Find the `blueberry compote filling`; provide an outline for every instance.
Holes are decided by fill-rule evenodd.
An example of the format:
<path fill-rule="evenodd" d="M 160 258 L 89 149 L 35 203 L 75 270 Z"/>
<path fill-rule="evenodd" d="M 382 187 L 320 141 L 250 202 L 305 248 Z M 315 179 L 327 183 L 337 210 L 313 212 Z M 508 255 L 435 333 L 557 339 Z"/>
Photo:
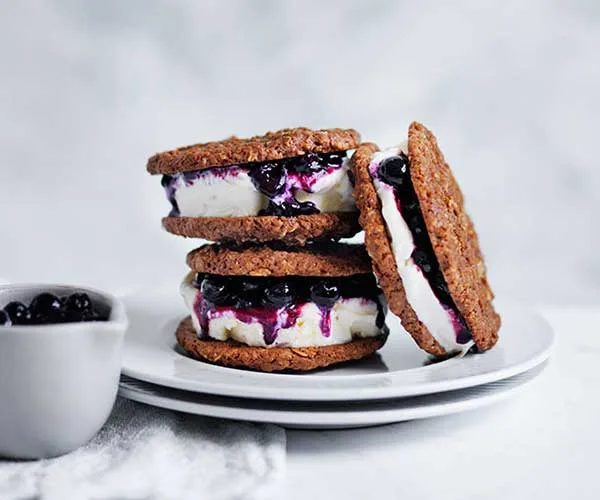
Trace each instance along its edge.
<path fill-rule="evenodd" d="M 259 162 L 223 167 L 216 167 L 171 175 L 163 175 L 161 183 L 165 190 L 172 209 L 169 216 L 181 216 L 181 211 L 176 198 L 177 189 L 182 185 L 190 187 L 202 177 L 208 175 L 220 178 L 246 173 L 250 178 L 255 189 L 267 198 L 266 207 L 259 210 L 258 216 L 288 216 L 307 215 L 320 213 L 319 208 L 311 201 L 299 201 L 296 196 L 298 189 L 313 194 L 316 185 L 322 178 L 341 168 L 346 157 L 346 151 L 330 153 L 308 153 L 302 156 L 264 162 Z"/>
<path fill-rule="evenodd" d="M 376 326 L 378 330 L 384 331 L 385 312 L 379 300 L 381 292 L 375 280 L 374 276 L 370 274 L 331 278 L 290 276 L 286 277 L 232 277 L 204 274 L 197 274 L 191 285 L 201 292 L 197 294 L 193 307 L 200 324 L 201 336 L 208 338 L 209 321 L 227 313 L 243 323 L 250 324 L 259 323 L 262 327 L 263 343 L 268 346 L 274 344 L 280 330 L 292 328 L 305 313 L 307 306 L 318 308 L 320 333 L 324 337 L 330 337 L 332 330 L 332 312 L 341 299 L 355 299 L 376 304 Z"/>
<path fill-rule="evenodd" d="M 438 301 L 446 310 L 450 311 L 456 338 L 457 344 L 466 344 L 472 341 L 472 335 L 450 294 L 446 281 L 443 275 L 433 249 L 425 224 L 417 196 L 414 189 L 410 175 L 409 159 L 402 151 L 398 155 L 389 157 L 383 160 L 379 166 L 377 177 L 384 183 L 393 187 L 397 209 L 406 223 L 412 235 L 414 246 L 411 256 L 414 263 L 422 272 Z"/>

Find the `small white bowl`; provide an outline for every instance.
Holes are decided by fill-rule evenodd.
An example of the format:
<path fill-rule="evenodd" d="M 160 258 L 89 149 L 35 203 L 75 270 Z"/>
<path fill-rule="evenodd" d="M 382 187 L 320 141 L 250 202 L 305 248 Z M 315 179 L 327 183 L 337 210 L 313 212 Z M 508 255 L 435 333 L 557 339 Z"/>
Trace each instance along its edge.
<path fill-rule="evenodd" d="M 123 339 L 128 324 L 123 303 L 111 295 L 91 289 L 60 285 L 20 284 L 0 286 L 0 309 L 14 299 L 28 305 L 37 293 L 49 292 L 61 297 L 76 292 L 84 292 L 89 295 L 96 309 L 109 319 L 105 321 L 36 325 L 0 326 L 0 456 L 25 459 L 53 457 L 70 452 L 88 442 L 105 423 L 115 402 L 119 381 Z"/>

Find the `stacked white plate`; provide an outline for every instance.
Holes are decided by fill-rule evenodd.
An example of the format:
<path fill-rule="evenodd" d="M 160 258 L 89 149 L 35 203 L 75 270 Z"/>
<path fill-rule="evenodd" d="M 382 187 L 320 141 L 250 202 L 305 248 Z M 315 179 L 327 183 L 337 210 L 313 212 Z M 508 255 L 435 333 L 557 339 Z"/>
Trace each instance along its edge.
<path fill-rule="evenodd" d="M 186 313 L 178 294 L 170 293 L 135 294 L 125 298 L 130 319 L 130 327 L 125 339 L 120 395 L 139 402 L 189 413 L 239 420 L 276 423 L 287 427 L 306 428 L 338 428 L 368 426 L 443 415 L 481 407 L 501 400 L 513 394 L 538 375 L 543 369 L 554 344 L 554 335 L 548 324 L 536 314 L 515 306 L 502 307 L 500 311 L 503 321 L 498 345 L 489 352 L 432 363 L 426 354 L 418 348 L 393 315 L 388 315 L 390 336 L 384 348 L 374 357 L 355 363 L 302 374 L 270 374 L 220 367 L 192 359 L 177 348 L 174 336 L 175 329 Z"/>

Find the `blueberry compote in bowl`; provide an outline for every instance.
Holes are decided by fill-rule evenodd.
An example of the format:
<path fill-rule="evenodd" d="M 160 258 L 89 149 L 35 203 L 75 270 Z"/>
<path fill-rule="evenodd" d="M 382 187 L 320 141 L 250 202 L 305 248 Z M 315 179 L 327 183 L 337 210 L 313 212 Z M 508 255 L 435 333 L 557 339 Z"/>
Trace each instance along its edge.
<path fill-rule="evenodd" d="M 109 294 L 91 289 L 61 285 L 20 284 L 0 286 L 0 457 L 34 459 L 56 456 L 72 451 L 89 441 L 104 424 L 114 404 L 120 375 L 122 346 L 127 324 L 125 309 L 122 302 Z"/>

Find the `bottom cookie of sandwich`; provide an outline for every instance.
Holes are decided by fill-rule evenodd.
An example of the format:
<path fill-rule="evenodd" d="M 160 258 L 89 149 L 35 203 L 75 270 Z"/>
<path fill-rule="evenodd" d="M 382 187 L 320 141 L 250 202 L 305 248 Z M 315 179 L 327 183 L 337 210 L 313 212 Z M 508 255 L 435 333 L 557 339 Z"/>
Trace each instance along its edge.
<path fill-rule="evenodd" d="M 374 353 L 384 345 L 388 335 L 383 334 L 376 337 L 358 338 L 347 343 L 314 347 L 257 347 L 249 346 L 230 340 L 224 341 L 200 338 L 194 328 L 190 316 L 181 322 L 176 332 L 177 342 L 188 354 L 196 358 L 226 367 L 243 368 L 266 372 L 289 370 L 298 371 L 307 371 L 335 364 L 362 359 Z"/>

